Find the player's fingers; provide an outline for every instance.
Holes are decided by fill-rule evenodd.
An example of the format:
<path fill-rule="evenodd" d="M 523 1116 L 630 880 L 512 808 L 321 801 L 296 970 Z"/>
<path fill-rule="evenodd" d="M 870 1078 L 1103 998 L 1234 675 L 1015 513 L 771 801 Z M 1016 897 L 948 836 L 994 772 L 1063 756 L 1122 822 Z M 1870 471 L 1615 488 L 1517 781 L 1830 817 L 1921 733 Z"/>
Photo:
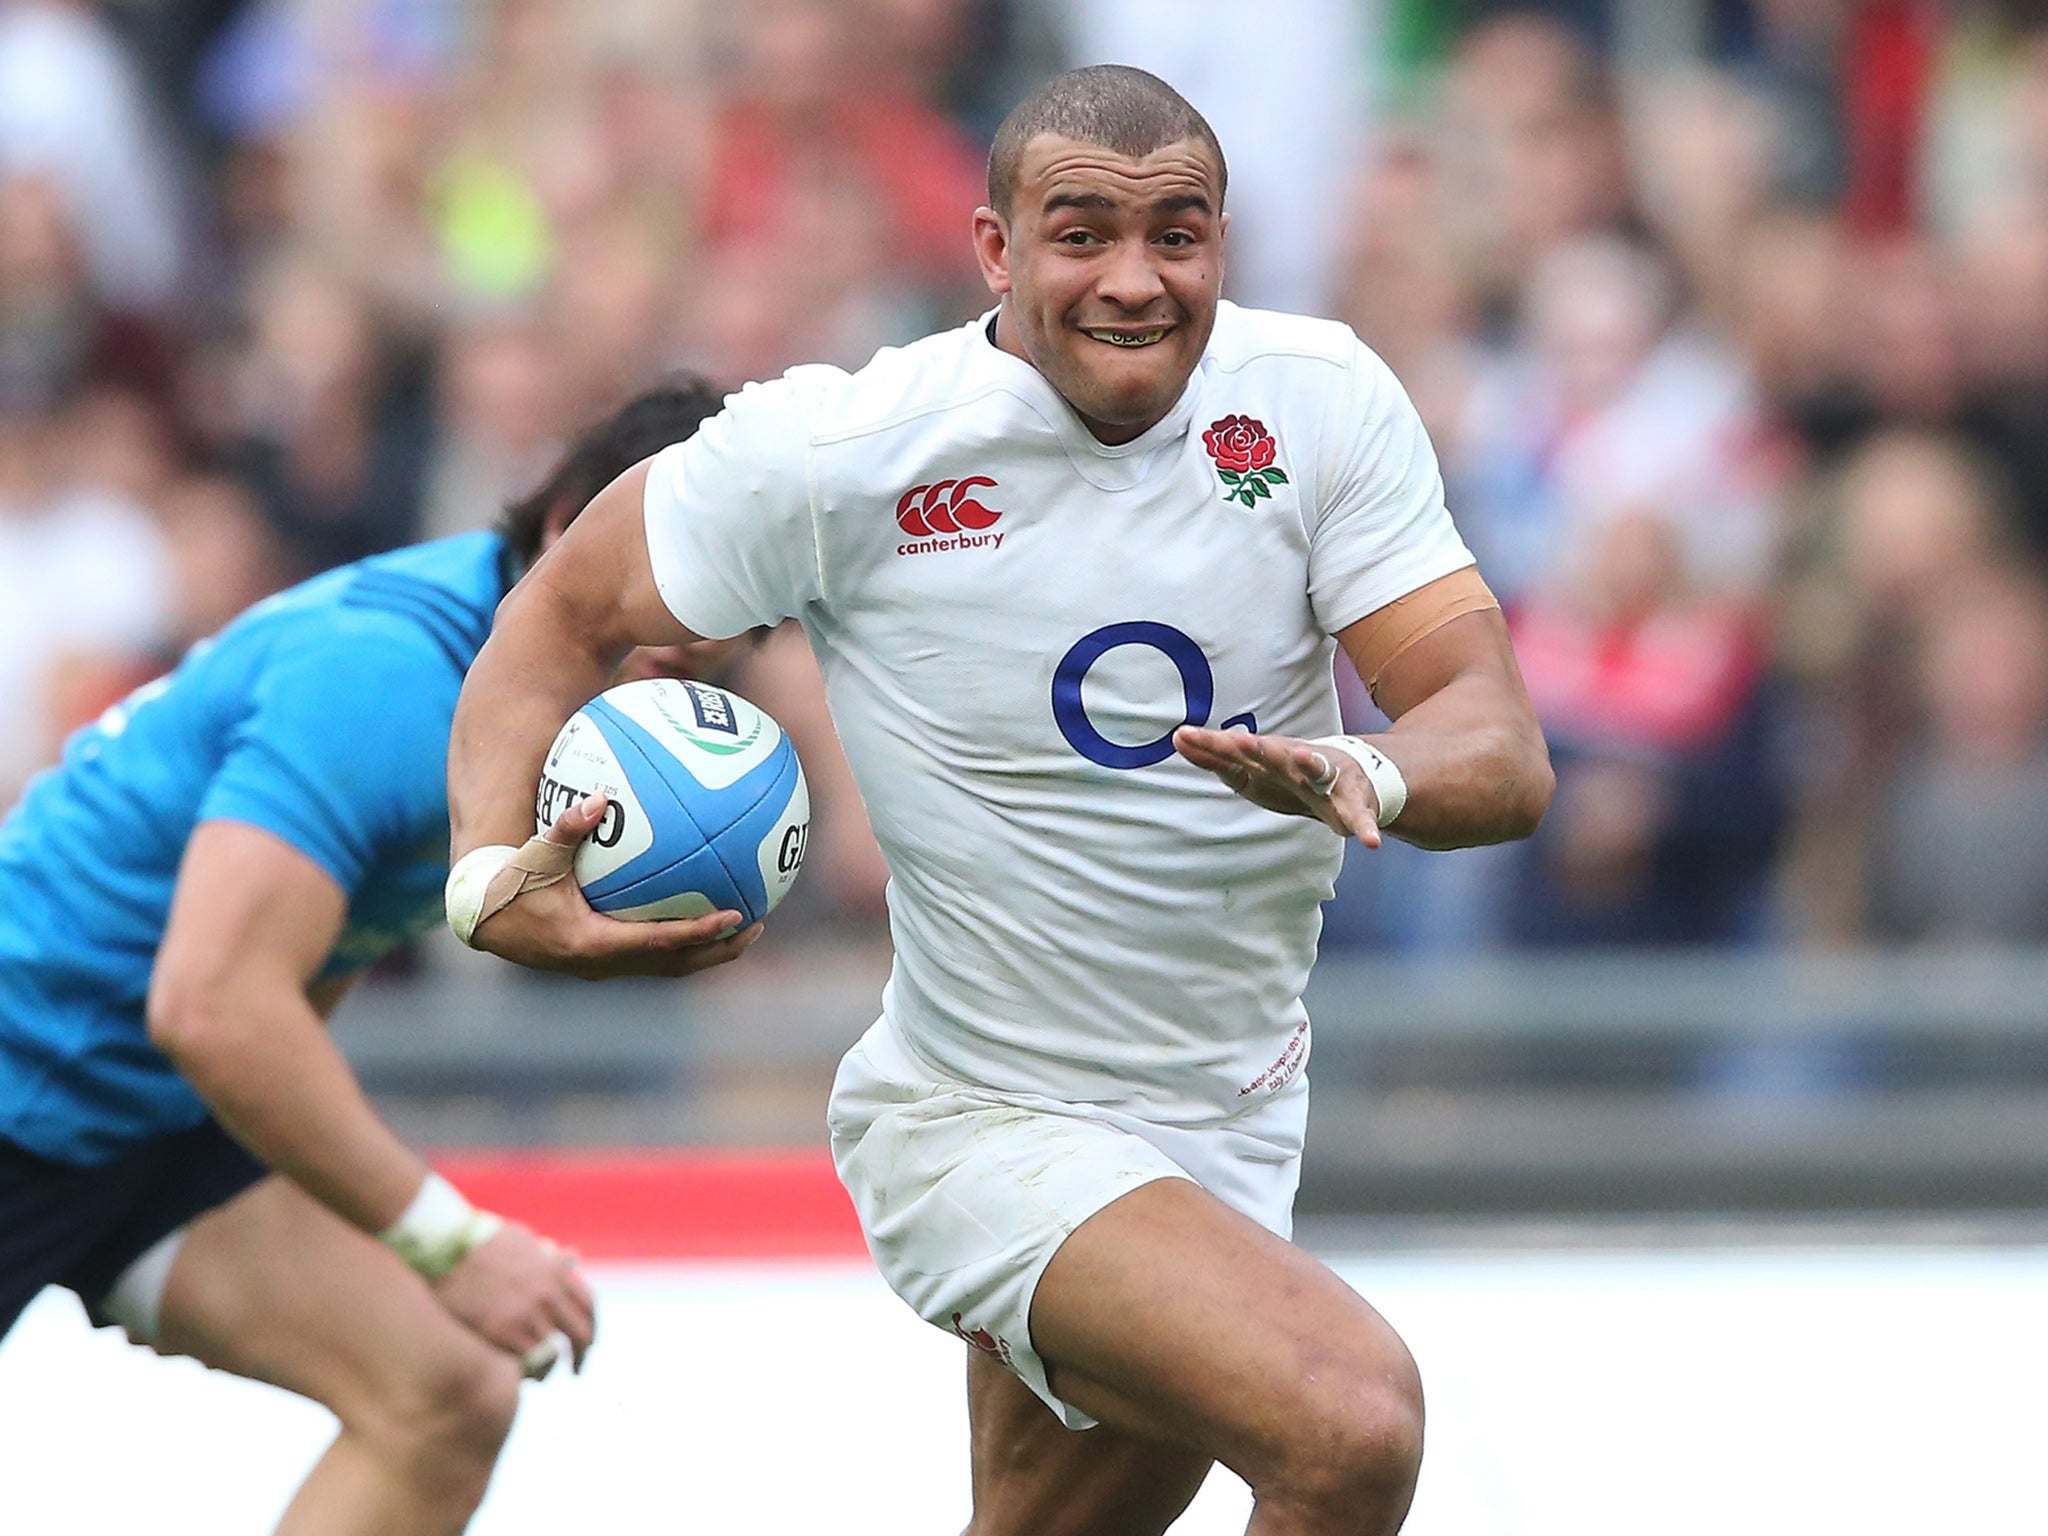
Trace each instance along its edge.
<path fill-rule="evenodd" d="M 1176 745 L 1184 748 L 1183 754 L 1199 765 L 1220 773 L 1227 765 L 1292 780 L 1296 777 L 1296 756 L 1306 748 L 1291 739 L 1266 736 L 1244 731 L 1216 731 L 1195 727 L 1184 727 L 1176 736 Z"/>
<path fill-rule="evenodd" d="M 570 951 L 586 971 L 609 973 L 619 962 L 688 951 L 736 932 L 744 921 L 743 913 L 728 911 L 715 912 L 699 918 L 627 923 L 592 912 L 585 913 L 576 928 Z"/>
<path fill-rule="evenodd" d="M 739 914 L 730 914 L 723 925 L 709 935 L 692 939 L 669 938 L 636 946 L 634 950 L 654 968 L 656 974 L 687 975 L 734 958 L 759 937 L 762 927 L 759 923 L 742 928 L 736 926 L 744 920 Z"/>
<path fill-rule="evenodd" d="M 529 1379 L 538 1381 L 546 1379 L 559 1359 L 562 1351 L 562 1343 L 556 1336 L 551 1334 L 536 1344 L 519 1352 L 523 1373 Z"/>
<path fill-rule="evenodd" d="M 1175 747 L 1186 760 L 1210 772 L 1217 772 L 1242 763 L 1243 759 L 1235 744 L 1227 741 L 1227 733 L 1217 733 L 1184 726 L 1174 737 Z"/>
<path fill-rule="evenodd" d="M 594 1341 L 596 1328 L 594 1308 L 564 1285 L 549 1300 L 549 1312 L 556 1330 L 569 1344 L 573 1368 L 580 1371 L 583 1360 Z"/>
<path fill-rule="evenodd" d="M 1340 832 L 1347 830 L 1369 848 L 1377 849 L 1382 845 L 1383 837 L 1366 786 L 1351 782 L 1348 778 L 1341 781 L 1329 798 L 1328 805 L 1341 821 Z"/>
<path fill-rule="evenodd" d="M 609 798 L 602 791 L 591 793 L 571 803 L 542 835 L 546 840 L 566 847 L 581 843 L 601 823 L 609 805 Z"/>
<path fill-rule="evenodd" d="M 1313 790 L 1318 779 L 1334 785 L 1335 773 L 1326 757 L 1307 745 L 1287 739 L 1264 737 L 1241 732 L 1214 733 L 1218 739 L 1197 744 L 1195 748 L 1219 764 L 1214 770 L 1228 777 L 1234 772 L 1249 778 L 1256 776 L 1294 788 Z"/>
<path fill-rule="evenodd" d="M 682 978 L 734 960 L 760 937 L 763 925 L 756 924 L 720 939 L 683 944 L 613 950 L 588 960 L 576 972 L 591 979 L 621 975 L 632 975 Z"/>
<path fill-rule="evenodd" d="M 1177 748 L 1188 749 L 1211 756 L 1239 758 L 1248 745 L 1255 745 L 1259 739 L 1254 733 L 1243 731 L 1219 731 L 1204 727 L 1185 725 L 1176 730 L 1173 739 Z"/>
<path fill-rule="evenodd" d="M 733 936 L 745 922 L 743 913 L 727 909 L 694 918 L 623 924 L 637 942 L 634 947 L 649 950 L 665 950 L 689 947 Z"/>
<path fill-rule="evenodd" d="M 693 947 L 678 954 L 675 958 L 683 968 L 677 974 L 693 974 L 734 960 L 760 938 L 764 930 L 763 925 L 757 923 L 725 938 Z"/>

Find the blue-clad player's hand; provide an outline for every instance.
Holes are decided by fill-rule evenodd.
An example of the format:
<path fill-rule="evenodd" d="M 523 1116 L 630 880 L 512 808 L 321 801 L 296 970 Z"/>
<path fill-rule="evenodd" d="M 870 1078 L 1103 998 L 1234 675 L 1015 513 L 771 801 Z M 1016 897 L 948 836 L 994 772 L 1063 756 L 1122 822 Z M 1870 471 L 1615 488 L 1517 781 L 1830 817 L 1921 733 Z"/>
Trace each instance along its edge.
<path fill-rule="evenodd" d="M 600 914 L 591 907 L 573 877 L 523 894 L 476 926 L 473 946 L 528 967 L 594 980 L 627 975 L 681 977 L 734 960 L 761 935 L 761 924 L 742 928 L 743 914 L 728 910 L 684 920 L 624 921 Z M 599 826 L 609 801 L 601 794 L 592 794 L 563 812 L 543 836 L 564 848 L 576 847 Z"/>
<path fill-rule="evenodd" d="M 591 1288 L 578 1269 L 574 1255 L 537 1236 L 519 1223 L 507 1222 L 433 1285 L 437 1297 L 452 1315 L 490 1343 L 522 1358 L 530 1376 L 544 1376 L 553 1363 L 556 1336 L 566 1339 L 577 1371 L 596 1335 L 595 1302 Z"/>

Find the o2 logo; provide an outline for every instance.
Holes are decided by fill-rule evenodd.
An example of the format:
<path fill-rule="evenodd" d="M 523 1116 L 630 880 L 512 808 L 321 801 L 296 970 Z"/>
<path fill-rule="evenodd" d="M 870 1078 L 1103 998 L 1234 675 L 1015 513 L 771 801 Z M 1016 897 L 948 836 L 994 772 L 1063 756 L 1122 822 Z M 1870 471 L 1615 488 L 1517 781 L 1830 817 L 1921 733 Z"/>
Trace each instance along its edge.
<path fill-rule="evenodd" d="M 1101 627 L 1075 643 L 1056 666 L 1051 687 L 1052 714 L 1064 738 L 1078 754 L 1104 767 L 1126 771 L 1151 766 L 1174 755 L 1172 736 L 1182 723 L 1205 727 L 1214 704 L 1215 684 L 1213 670 L 1196 641 L 1171 625 L 1152 621 L 1129 621 Z M 1130 645 L 1145 646 L 1164 654 L 1177 670 L 1183 691 L 1183 718 L 1158 739 L 1131 747 L 1103 737 L 1090 720 L 1083 702 L 1083 685 L 1091 668 L 1111 650 Z M 1253 714 L 1246 712 L 1223 721 L 1218 729 L 1258 729 Z"/>

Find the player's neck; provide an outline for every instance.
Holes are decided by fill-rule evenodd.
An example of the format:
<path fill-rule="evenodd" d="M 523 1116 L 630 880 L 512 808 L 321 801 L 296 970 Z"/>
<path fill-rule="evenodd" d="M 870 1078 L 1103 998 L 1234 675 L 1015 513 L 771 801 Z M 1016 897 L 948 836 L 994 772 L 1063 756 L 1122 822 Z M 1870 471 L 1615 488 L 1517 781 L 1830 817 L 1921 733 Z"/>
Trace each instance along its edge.
<path fill-rule="evenodd" d="M 1115 447 L 1134 440 L 1156 425 L 1164 416 L 1137 426 L 1100 421 L 1082 411 L 1053 386 L 1076 417 L 1097 440 L 1107 446 Z M 989 338 L 994 345 L 1032 367 L 1043 378 L 1047 377 L 1026 351 L 1008 304 L 999 306 L 994 322 L 988 329 Z"/>

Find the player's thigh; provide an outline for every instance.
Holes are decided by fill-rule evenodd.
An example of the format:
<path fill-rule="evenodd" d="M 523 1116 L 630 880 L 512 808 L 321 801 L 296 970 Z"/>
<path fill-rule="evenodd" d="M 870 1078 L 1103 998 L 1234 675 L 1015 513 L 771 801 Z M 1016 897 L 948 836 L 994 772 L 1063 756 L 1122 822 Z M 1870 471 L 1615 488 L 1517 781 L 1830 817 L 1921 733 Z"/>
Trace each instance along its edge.
<path fill-rule="evenodd" d="M 1369 1304 L 1320 1262 L 1187 1181 L 1161 1179 L 1125 1195 L 1087 1220 L 1062 1244 L 1040 1279 L 1031 1308 L 1031 1336 L 1057 1395 L 1106 1424 L 1149 1438 L 1200 1447 L 1258 1486 L 1260 1476 L 1285 1465 L 1307 1436 L 1338 1442 L 1420 1439 L 1422 1390 L 1414 1362 L 1396 1332 Z"/>
<path fill-rule="evenodd" d="M 968 1389 L 974 1516 L 967 1536 L 1155 1536 L 1166 1531 L 1196 1495 L 1212 1463 L 1201 1452 L 1130 1436 L 1104 1424 L 1086 1431 L 1069 1429 L 1016 1375 L 982 1350 L 968 1349 Z"/>
<path fill-rule="evenodd" d="M 442 1308 L 426 1284 L 387 1249 L 275 1175 L 191 1223 L 164 1285 L 159 1348 L 196 1357 L 210 1366 L 276 1385 L 321 1402 L 347 1422 L 417 1424 L 443 1419 L 510 1422 L 520 1379 L 518 1362 L 471 1333 Z"/>

